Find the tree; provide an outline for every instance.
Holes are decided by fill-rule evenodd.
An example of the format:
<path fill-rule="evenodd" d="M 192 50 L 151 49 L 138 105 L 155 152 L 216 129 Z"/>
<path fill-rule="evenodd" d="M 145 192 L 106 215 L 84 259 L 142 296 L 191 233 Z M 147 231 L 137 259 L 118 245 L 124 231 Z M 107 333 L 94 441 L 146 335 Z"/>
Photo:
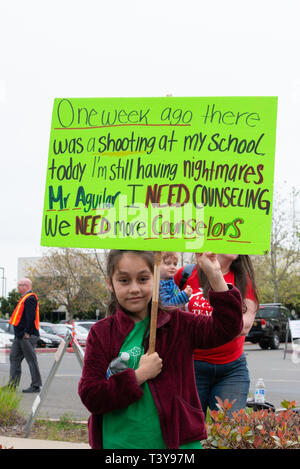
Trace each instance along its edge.
<path fill-rule="evenodd" d="M 264 256 L 255 256 L 253 259 L 260 296 L 260 302 L 281 302 L 285 304 L 289 304 L 295 307 L 299 306 L 300 290 L 299 276 L 300 258 L 300 226 L 295 207 L 299 199 L 299 193 L 292 189 L 291 197 L 282 197 L 282 192 L 277 192 L 274 197 L 270 250 L 268 254 Z"/>
<path fill-rule="evenodd" d="M 4 317 L 10 317 L 16 306 L 20 298 L 20 295 L 15 288 L 8 293 L 8 297 L 7 298 L 3 297 L 0 298 L 1 310 L 1 315 Z"/>
<path fill-rule="evenodd" d="M 104 279 L 104 272 L 99 254 L 95 251 L 89 251 L 77 249 L 65 248 L 50 248 L 42 257 L 35 268 L 28 269 L 33 282 L 33 287 L 41 299 L 48 299 L 60 306 L 64 306 L 68 314 L 69 320 L 71 320 L 76 316 L 83 317 L 92 311 L 99 309 L 103 310 L 106 306 L 107 296 Z"/>

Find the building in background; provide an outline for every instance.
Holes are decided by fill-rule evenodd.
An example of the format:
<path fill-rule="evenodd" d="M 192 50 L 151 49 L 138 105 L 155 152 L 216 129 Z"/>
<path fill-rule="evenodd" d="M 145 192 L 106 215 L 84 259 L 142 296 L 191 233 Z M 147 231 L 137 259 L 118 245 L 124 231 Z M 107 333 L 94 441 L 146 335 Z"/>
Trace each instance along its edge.
<path fill-rule="evenodd" d="M 38 257 L 22 257 L 18 258 L 17 275 L 17 280 L 18 282 L 21 278 L 28 277 L 30 278 L 30 275 L 28 275 L 28 269 L 36 267 L 38 263 L 42 258 L 37 256 Z M 48 320 L 51 322 L 58 322 L 62 320 L 68 320 L 68 314 L 65 306 L 61 305 L 56 310 L 49 312 L 47 316 L 40 319 L 44 321 Z"/>

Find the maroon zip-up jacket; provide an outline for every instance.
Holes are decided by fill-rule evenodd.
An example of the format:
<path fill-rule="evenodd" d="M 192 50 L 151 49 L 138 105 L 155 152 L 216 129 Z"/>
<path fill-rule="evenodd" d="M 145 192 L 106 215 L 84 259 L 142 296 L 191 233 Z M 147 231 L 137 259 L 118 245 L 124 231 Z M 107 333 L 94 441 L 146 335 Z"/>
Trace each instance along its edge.
<path fill-rule="evenodd" d="M 240 333 L 242 328 L 242 301 L 239 291 L 230 284 L 227 292 L 209 291 L 209 301 L 213 308 L 212 317 L 197 315 L 177 309 L 158 311 L 157 323 L 156 350 L 163 361 L 162 371 L 155 379 L 147 380 L 158 411 L 162 433 L 167 448 L 174 449 L 187 442 L 202 440 L 207 437 L 204 417 L 195 384 L 193 360 L 193 350 L 197 348 L 207 348 L 216 347 L 230 341 Z M 99 321 L 91 327 L 86 346 L 82 376 L 79 383 L 78 392 L 83 403 L 92 414 L 89 419 L 89 442 L 92 449 L 102 449 L 102 414 L 126 407 L 141 398 L 143 394 L 142 388 L 137 382 L 134 370 L 129 368 L 106 379 L 106 371 L 110 362 L 118 355 L 123 342 L 134 326 L 134 322 L 120 307 L 115 314 Z"/>

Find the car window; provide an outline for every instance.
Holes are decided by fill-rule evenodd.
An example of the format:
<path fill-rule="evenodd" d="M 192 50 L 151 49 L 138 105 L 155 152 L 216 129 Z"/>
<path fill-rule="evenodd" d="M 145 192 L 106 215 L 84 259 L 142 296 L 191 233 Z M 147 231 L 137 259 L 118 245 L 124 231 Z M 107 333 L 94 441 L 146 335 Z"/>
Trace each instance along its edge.
<path fill-rule="evenodd" d="M 79 333 L 83 334 L 87 334 L 88 330 L 87 332 L 87 329 L 82 326 L 78 325 L 75 325 L 75 330 Z"/>
<path fill-rule="evenodd" d="M 266 318 L 264 319 L 278 318 L 280 315 L 280 313 L 278 309 L 266 308 L 259 308 L 259 310 L 256 316 L 258 318 Z"/>
<path fill-rule="evenodd" d="M 10 328 L 8 327 L 10 326 L 8 322 L 0 322 L 0 326 L 1 330 L 5 331 L 3 332 L 8 332 Z"/>
<path fill-rule="evenodd" d="M 65 334 L 69 329 L 67 326 L 61 325 L 56 325 L 55 324 L 54 329 L 57 333 Z"/>
<path fill-rule="evenodd" d="M 86 328 L 84 329 L 90 330 L 91 326 L 95 323 L 84 323 L 80 324 L 80 326 Z"/>
<path fill-rule="evenodd" d="M 284 307 L 280 308 L 281 315 L 285 317 L 287 320 L 290 316 L 291 317 L 290 311 L 286 308 L 282 308 Z"/>
<path fill-rule="evenodd" d="M 46 332 L 52 334 L 50 333 L 55 333 L 55 332 L 51 326 L 43 325 L 39 326 Z"/>

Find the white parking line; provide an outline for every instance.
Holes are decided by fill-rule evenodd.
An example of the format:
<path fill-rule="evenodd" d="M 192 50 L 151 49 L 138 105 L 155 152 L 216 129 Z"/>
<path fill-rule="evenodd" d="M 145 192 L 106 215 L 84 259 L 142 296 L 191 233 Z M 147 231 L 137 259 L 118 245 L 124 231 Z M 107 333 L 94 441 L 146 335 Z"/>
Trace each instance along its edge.
<path fill-rule="evenodd" d="M 286 379 L 287 380 L 281 379 L 272 379 L 264 378 L 264 381 L 268 382 L 272 382 L 277 383 L 275 382 L 291 383 L 300 383 L 300 380 L 296 380 Z"/>
<path fill-rule="evenodd" d="M 55 377 L 79 377 L 82 375 L 78 374 L 56 374 Z"/>

